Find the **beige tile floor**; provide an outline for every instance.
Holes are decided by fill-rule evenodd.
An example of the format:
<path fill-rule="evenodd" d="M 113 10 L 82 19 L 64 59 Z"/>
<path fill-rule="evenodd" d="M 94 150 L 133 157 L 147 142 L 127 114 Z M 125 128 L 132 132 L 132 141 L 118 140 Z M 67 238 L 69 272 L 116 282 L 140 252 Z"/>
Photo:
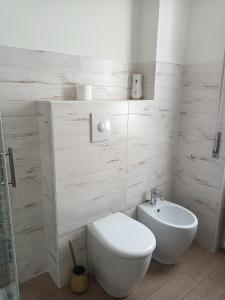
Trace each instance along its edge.
<path fill-rule="evenodd" d="M 149 269 L 144 278 L 131 292 L 131 293 L 125 300 L 178 300 L 182 299 L 187 300 L 225 300 L 225 252 L 220 252 L 216 254 L 212 254 L 194 244 L 184 256 L 180 260 L 175 266 L 165 266 L 152 261 L 150 265 Z M 21 300 L 70 300 L 74 299 L 87 300 L 109 300 L 113 298 L 109 296 L 91 279 L 90 285 L 86 294 L 78 296 L 71 292 L 69 287 L 62 289 L 57 289 L 48 274 L 44 274 L 25 283 L 20 286 L 21 294 Z"/>

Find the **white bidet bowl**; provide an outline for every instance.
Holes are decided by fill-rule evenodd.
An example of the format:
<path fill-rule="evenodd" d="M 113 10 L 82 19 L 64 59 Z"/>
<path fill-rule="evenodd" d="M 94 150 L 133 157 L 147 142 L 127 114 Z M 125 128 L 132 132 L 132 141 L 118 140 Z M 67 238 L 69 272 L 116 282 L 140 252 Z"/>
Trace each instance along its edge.
<path fill-rule="evenodd" d="M 151 205 L 147 202 L 143 203 L 138 206 L 137 215 L 137 219 L 151 230 L 155 236 L 156 240 L 156 248 L 153 254 L 153 259 L 161 263 L 170 265 L 176 263 L 178 258 L 187 250 L 193 241 L 195 237 L 197 231 L 198 223 L 198 219 L 192 212 L 185 208 L 181 206 L 171 202 L 164 200 L 158 199 L 155 205 Z"/>

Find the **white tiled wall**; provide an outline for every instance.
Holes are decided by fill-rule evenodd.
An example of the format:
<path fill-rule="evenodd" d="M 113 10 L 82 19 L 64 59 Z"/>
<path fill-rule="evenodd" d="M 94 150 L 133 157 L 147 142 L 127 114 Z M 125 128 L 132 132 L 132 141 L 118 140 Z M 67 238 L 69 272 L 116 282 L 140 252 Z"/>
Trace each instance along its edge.
<path fill-rule="evenodd" d="M 155 186 L 163 190 L 166 198 L 178 202 L 194 211 L 199 219 L 198 242 L 210 250 L 215 250 L 217 243 L 220 217 L 223 206 L 222 188 L 225 160 L 225 142 L 223 138 L 220 160 L 213 160 L 211 156 L 213 144 L 219 85 L 222 63 L 220 59 L 224 42 L 223 26 L 217 26 L 223 19 L 222 1 L 166 0 L 160 2 L 157 58 L 158 62 L 146 62 L 129 64 L 117 61 L 0 46 L 0 111 L 3 115 L 3 123 L 6 145 L 14 148 L 17 183 L 17 189 L 10 189 L 19 277 L 21 282 L 48 270 L 59 285 L 67 283 L 72 264 L 68 247 L 68 240 L 72 240 L 79 262 L 86 263 L 86 255 L 85 224 L 113 211 L 120 210 L 134 217 L 136 205 L 145 199 L 145 193 Z M 95 109 L 108 110 L 112 113 L 113 144 L 91 145 L 89 138 L 89 113 Z M 78 103 L 53 103 L 52 108 L 54 112 L 52 121 L 49 102 L 39 106 L 39 116 L 35 101 L 74 99 L 75 95 L 74 86 L 79 83 L 92 83 L 94 98 L 104 102 L 98 103 L 83 103 L 77 108 Z M 132 72 L 144 73 L 144 91 L 145 99 L 152 99 L 155 90 L 155 101 L 105 102 L 111 100 L 129 99 L 130 93 Z M 189 1 L 190 9 L 188 36 L 185 40 Z M 186 47 L 186 67 L 175 63 L 184 63 L 184 51 Z M 225 133 L 225 118 L 222 129 Z M 215 59 L 213 63 L 203 63 Z M 51 137 L 54 130 L 54 141 Z"/>
<path fill-rule="evenodd" d="M 50 245 L 45 245 L 44 241 L 48 236 L 48 224 L 43 223 L 43 204 L 51 191 L 47 190 L 41 172 L 41 161 L 39 147 L 39 134 L 37 112 L 35 100 L 52 100 L 75 99 L 75 93 L 74 86 L 79 83 L 87 83 L 92 84 L 94 98 L 100 100 L 115 100 L 130 98 L 131 70 L 142 70 L 142 66 L 138 64 L 131 65 L 117 61 L 74 55 L 61 54 L 52 52 L 29 50 L 19 48 L 0 46 L 0 111 L 3 116 L 4 135 L 7 146 L 11 146 L 14 150 L 17 185 L 16 189 L 10 189 L 12 206 L 18 269 L 20 283 L 46 270 L 46 250 L 49 250 Z M 149 87 L 148 91 L 154 91 L 154 73 L 155 64 L 147 63 L 147 68 L 151 71 L 144 84 Z M 49 137 L 47 134 L 41 142 L 41 151 L 44 163 L 48 162 L 48 150 Z M 59 140 L 59 149 L 63 144 L 66 148 L 66 138 L 62 136 Z M 118 127 L 123 126 L 123 120 L 117 121 Z M 44 175 L 45 180 L 49 175 L 46 168 Z M 44 118 L 42 126 L 46 126 Z M 54 268 L 52 263 L 48 268 Z M 44 199 L 41 197 L 43 189 Z M 47 266 L 51 259 L 47 259 Z M 40 182 L 44 182 L 42 188 Z M 150 97 L 149 93 L 145 95 Z"/>
<path fill-rule="evenodd" d="M 218 246 L 219 230 L 218 226 L 221 215 L 221 208 L 224 200 L 222 194 L 224 176 L 225 158 L 225 150 L 224 135 L 221 147 L 220 160 L 212 159 L 212 153 L 214 142 L 215 132 L 215 128 L 217 117 L 216 115 L 218 107 L 222 68 L 222 61 L 219 62 L 195 64 L 185 66 L 184 73 L 184 83 L 178 130 L 178 143 L 175 161 L 176 168 L 173 189 L 175 201 L 184 205 L 192 210 L 197 216 L 199 220 L 199 228 L 197 236 L 197 241 L 203 246 L 212 251 L 216 250 Z M 220 131 L 225 132 L 223 125 Z"/>
<path fill-rule="evenodd" d="M 57 221 L 58 259 L 57 263 L 59 280 L 57 285 L 62 286 L 68 283 L 71 274 L 72 264 L 67 241 L 72 240 L 78 259 L 78 263 L 86 263 L 86 226 L 89 222 L 116 211 L 124 211 L 133 215 L 137 205 L 145 200 L 146 192 L 150 191 L 152 187 L 159 187 L 164 193 L 168 200 L 171 194 L 172 162 L 180 98 L 183 69 L 182 66 L 163 63 L 157 63 L 157 69 L 156 92 L 159 88 L 164 97 L 157 94 L 155 100 L 130 101 L 80 102 L 46 102 L 51 108 L 52 127 L 51 131 L 53 136 L 52 153 L 54 157 L 55 189 L 55 197 Z M 108 110 L 111 114 L 112 126 L 112 141 L 90 144 L 90 113 Z M 39 102 L 39 108 L 47 104 Z M 54 279 L 58 276 L 54 274 Z"/>
<path fill-rule="evenodd" d="M 46 263 L 46 269 L 51 275 L 55 282 L 59 281 L 58 280 L 57 263 L 58 256 L 57 235 L 56 231 L 57 229 L 57 215 L 55 199 L 55 185 L 54 164 L 54 156 L 51 154 L 53 153 L 51 127 L 51 107 L 45 102 L 41 103 L 43 104 L 37 107 L 38 115 L 38 127 L 40 132 L 39 137 L 41 160 L 41 176 L 42 190 L 43 212 L 44 219 L 43 224 L 45 229 L 44 240 L 44 247 Z"/>
<path fill-rule="evenodd" d="M 20 281 L 24 281 L 46 270 L 50 272 L 56 281 L 63 285 L 67 282 L 71 266 L 71 260 L 67 245 L 68 240 L 72 239 L 80 262 L 86 262 L 84 228 L 87 223 L 105 214 L 118 210 L 134 215 L 136 205 L 145 199 L 145 193 L 155 186 L 163 190 L 166 198 L 179 202 L 193 210 L 199 218 L 200 224 L 197 238 L 200 244 L 212 250 L 215 248 L 219 217 L 221 209 L 221 185 L 224 168 L 224 141 L 222 145 L 221 159 L 217 161 L 211 159 L 218 89 L 222 62 L 185 66 L 183 86 L 183 65 L 156 62 L 156 75 L 154 76 L 155 64 L 137 64 L 129 65 L 114 61 L 5 47 L 0 47 L 0 110 L 3 116 L 6 144 L 14 147 L 16 172 L 18 184 L 17 189 L 11 189 L 11 195 L 18 267 Z M 44 110 L 40 111 L 39 120 L 41 135 L 39 140 L 38 116 L 35 100 L 60 100 L 74 98 L 74 85 L 81 82 L 94 84 L 94 98 L 104 101 L 97 103 L 82 103 L 77 110 L 77 103 L 60 102 L 53 105 L 54 117 L 53 127 L 55 134 L 54 143 L 56 178 L 53 173 L 50 159 L 53 146 L 51 140 L 49 112 L 46 116 L 48 102 Z M 113 144 L 90 145 L 89 132 L 89 112 L 96 110 L 106 110 L 112 113 Z M 130 93 L 130 69 L 145 72 L 145 95 L 150 96 L 155 88 L 155 101 L 108 101 L 126 99 Z M 176 145 L 178 150 L 174 164 L 172 160 Z M 55 203 L 54 181 L 56 182 L 57 202 Z M 41 145 L 42 165 L 38 146 Z M 58 219 L 57 207 L 62 212 Z M 173 193 L 170 192 L 173 180 Z M 56 222 L 59 230 L 56 235 Z M 180 108 L 180 100 L 183 96 L 182 104 Z M 69 110 L 76 104 L 76 109 Z"/>

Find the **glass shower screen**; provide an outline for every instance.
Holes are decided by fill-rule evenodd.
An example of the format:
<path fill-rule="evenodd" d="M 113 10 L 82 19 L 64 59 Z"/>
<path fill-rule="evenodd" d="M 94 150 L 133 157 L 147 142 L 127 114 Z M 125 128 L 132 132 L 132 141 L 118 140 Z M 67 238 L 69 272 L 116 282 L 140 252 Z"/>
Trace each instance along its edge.
<path fill-rule="evenodd" d="M 9 193 L 8 182 L 7 170 L 6 165 L 6 157 L 10 154 L 5 153 L 3 136 L 2 125 L 2 119 L 0 114 L 0 300 L 19 300 L 19 291 L 18 287 L 16 266 L 14 245 L 12 225 L 11 213 Z M 10 163 L 10 167 L 12 167 L 12 160 Z"/>

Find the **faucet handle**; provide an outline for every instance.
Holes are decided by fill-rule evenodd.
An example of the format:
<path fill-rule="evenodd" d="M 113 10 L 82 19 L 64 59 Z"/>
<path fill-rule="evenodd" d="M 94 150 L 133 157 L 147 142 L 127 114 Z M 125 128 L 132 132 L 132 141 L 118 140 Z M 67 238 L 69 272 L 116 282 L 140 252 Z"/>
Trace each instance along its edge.
<path fill-rule="evenodd" d="M 153 188 L 153 189 L 150 190 L 152 191 L 146 192 L 146 200 L 149 201 L 150 201 L 155 194 L 156 190 L 156 189 Z"/>
<path fill-rule="evenodd" d="M 152 188 L 151 192 L 151 196 L 155 198 L 160 198 L 162 201 L 164 199 L 163 196 L 162 192 L 156 189 L 157 188 Z"/>
<path fill-rule="evenodd" d="M 157 189 L 156 188 L 152 188 L 151 190 L 151 194 L 156 194 L 157 193 Z"/>

